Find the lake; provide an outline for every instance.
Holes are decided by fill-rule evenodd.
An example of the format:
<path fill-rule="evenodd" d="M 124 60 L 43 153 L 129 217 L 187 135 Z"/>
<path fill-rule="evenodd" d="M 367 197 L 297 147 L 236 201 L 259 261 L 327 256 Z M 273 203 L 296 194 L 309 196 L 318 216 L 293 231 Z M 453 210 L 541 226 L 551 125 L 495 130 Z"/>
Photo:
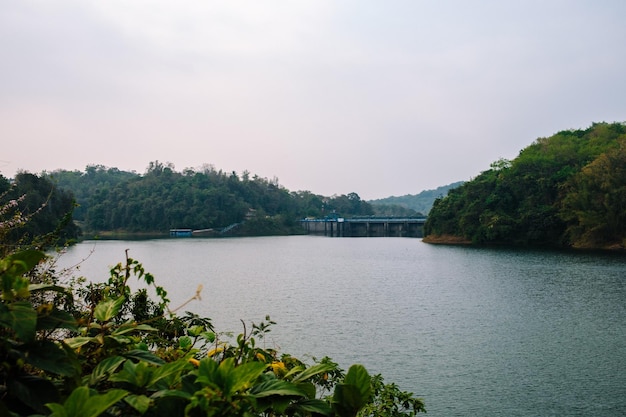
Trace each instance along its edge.
<path fill-rule="evenodd" d="M 98 281 L 107 280 L 109 266 L 124 260 L 125 249 L 156 277 L 157 284 L 166 288 L 175 307 L 194 295 L 198 284 L 203 284 L 202 301 L 194 301 L 184 309 L 212 318 L 218 331 L 242 332 L 240 320 L 259 322 L 268 314 L 277 324 L 264 343 L 303 358 L 330 356 L 346 370 L 352 363 L 362 363 L 372 373 L 382 373 L 386 382 L 392 382 L 424 399 L 429 416 L 626 416 L 626 256 L 615 254 L 480 248 L 430 245 L 413 238 L 333 238 L 309 236 L 214 239 L 189 238 L 134 241 L 85 241 L 69 249 L 57 262 L 66 268 L 83 260 L 77 274 Z"/>

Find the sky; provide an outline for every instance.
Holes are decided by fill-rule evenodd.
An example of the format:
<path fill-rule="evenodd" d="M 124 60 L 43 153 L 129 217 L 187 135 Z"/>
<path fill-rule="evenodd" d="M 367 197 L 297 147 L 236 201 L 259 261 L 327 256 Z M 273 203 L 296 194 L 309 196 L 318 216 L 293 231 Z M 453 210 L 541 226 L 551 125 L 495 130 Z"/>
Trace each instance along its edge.
<path fill-rule="evenodd" d="M 410 194 L 474 177 L 500 158 L 512 159 L 535 140 L 563 130 L 588 128 L 593 122 L 626 122 L 626 2 L 622 0 L 232 0 L 217 1 L 163 0 L 2 0 L 0 8 L 0 173 L 9 178 L 22 171 L 82 170 L 95 164 L 143 173 L 151 161 L 171 162 L 178 171 L 210 164 L 217 169 L 274 179 L 291 191 L 306 190 L 326 196 L 356 192 L 363 200 Z"/>

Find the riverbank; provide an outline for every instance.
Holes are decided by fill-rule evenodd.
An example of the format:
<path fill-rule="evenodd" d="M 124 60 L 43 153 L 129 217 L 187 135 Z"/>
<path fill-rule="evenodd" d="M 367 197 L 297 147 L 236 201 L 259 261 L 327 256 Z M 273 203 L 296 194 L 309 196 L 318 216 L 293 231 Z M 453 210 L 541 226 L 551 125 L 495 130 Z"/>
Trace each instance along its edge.
<path fill-rule="evenodd" d="M 458 245 L 470 245 L 472 244 L 471 240 L 467 239 L 463 237 L 451 235 L 428 235 L 421 240 L 425 243 L 435 244 Z"/>

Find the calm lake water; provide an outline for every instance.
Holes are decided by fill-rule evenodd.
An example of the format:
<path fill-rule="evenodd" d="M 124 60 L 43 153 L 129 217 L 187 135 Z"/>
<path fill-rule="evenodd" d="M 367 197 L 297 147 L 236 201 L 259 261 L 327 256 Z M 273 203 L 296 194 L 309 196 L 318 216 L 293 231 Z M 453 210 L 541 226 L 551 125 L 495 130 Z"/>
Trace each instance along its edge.
<path fill-rule="evenodd" d="M 425 399 L 429 416 L 626 416 L 626 257 L 608 254 L 433 246 L 412 238 L 337 238 L 294 236 L 226 239 L 172 239 L 137 241 L 87 241 L 69 249 L 60 259 L 60 266 L 70 266 L 87 257 L 77 274 L 98 281 L 108 279 L 108 267 L 123 260 L 125 248 L 167 289 L 174 306 L 193 296 L 199 283 L 203 285 L 202 300 L 189 304 L 186 309 L 212 318 L 219 331 L 241 332 L 241 320 L 260 322 L 268 313 L 277 323 L 265 344 L 305 358 L 329 356 L 346 369 L 353 363 L 363 363 L 371 373 L 383 373 L 386 382 L 393 382 Z"/>

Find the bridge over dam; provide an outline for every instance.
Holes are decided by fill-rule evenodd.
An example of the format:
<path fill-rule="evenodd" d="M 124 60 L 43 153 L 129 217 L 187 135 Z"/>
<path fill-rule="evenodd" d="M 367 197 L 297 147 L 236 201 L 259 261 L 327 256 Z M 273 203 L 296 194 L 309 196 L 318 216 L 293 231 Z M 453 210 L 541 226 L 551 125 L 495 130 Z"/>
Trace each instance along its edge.
<path fill-rule="evenodd" d="M 333 237 L 423 237 L 423 228 L 426 218 L 396 217 L 356 217 L 350 218 L 304 219 L 300 221 L 303 228 L 310 234 L 316 234 Z"/>

